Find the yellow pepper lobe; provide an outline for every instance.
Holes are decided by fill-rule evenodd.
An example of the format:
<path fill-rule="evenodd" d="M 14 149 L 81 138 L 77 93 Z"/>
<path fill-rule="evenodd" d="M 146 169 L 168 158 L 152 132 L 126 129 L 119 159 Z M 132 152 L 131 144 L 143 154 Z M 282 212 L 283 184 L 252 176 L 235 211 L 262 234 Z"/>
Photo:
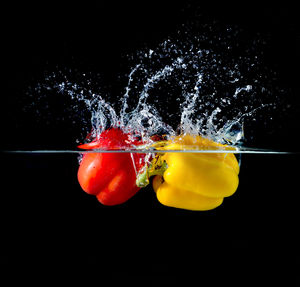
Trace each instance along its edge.
<path fill-rule="evenodd" d="M 215 158 L 209 158 L 205 155 L 199 154 L 168 153 L 165 158 L 168 165 L 168 168 L 163 175 L 165 181 L 171 186 L 177 187 L 178 185 L 182 189 L 206 196 L 211 197 L 226 197 L 232 195 L 236 190 L 238 186 L 238 177 L 234 169 L 223 162 Z"/>
<path fill-rule="evenodd" d="M 162 176 L 156 176 L 153 180 L 153 186 L 157 196 L 158 201 L 162 204 L 167 206 L 172 207 L 190 210 L 200 211 L 204 211 L 213 209 L 217 207 L 222 204 L 224 198 L 209 198 L 193 192 L 183 190 L 179 188 L 174 187 L 170 187 L 166 182 L 162 183 Z"/>
<path fill-rule="evenodd" d="M 186 149 L 205 150 L 221 150 L 221 152 L 213 153 L 199 153 L 167 152 L 162 156 L 162 160 L 166 162 L 168 167 L 163 174 L 163 178 L 158 176 L 154 178 L 153 183 L 154 190 L 156 190 L 158 200 L 163 204 L 169 206 L 193 210 L 207 210 L 212 209 L 218 206 L 223 202 L 223 198 L 230 196 L 236 191 L 239 183 L 239 167 L 238 162 L 234 154 L 225 151 L 233 149 L 228 146 L 222 145 L 200 136 L 183 135 L 175 138 L 162 148 L 166 150 L 182 150 Z"/>

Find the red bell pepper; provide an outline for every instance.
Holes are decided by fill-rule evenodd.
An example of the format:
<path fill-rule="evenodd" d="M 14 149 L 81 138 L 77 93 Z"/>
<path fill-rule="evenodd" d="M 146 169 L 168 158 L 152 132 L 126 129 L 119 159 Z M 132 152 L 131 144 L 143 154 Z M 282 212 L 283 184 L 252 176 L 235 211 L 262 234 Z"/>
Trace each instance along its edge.
<path fill-rule="evenodd" d="M 96 152 L 94 153 L 88 153 L 84 154 L 78 171 L 78 180 L 83 190 L 89 194 L 95 195 L 100 202 L 105 205 L 117 205 L 125 202 L 134 195 L 135 195 L 140 188 L 136 186 L 136 173 L 144 164 L 145 154 L 137 153 L 106 153 Z M 132 139 L 130 133 L 125 133 L 119 128 L 112 128 L 102 132 L 99 139 L 87 144 L 83 144 L 77 147 L 84 149 L 117 149 L 130 148 L 144 143 L 136 139 Z"/>

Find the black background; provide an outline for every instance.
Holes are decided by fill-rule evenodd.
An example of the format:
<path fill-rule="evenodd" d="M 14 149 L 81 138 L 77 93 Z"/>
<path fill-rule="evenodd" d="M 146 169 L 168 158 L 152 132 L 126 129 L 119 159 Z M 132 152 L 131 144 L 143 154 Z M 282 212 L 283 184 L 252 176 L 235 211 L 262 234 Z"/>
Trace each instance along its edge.
<path fill-rule="evenodd" d="M 77 278 L 85 270 L 90 271 L 86 279 L 96 276 L 98 283 L 120 280 L 133 280 L 139 284 L 152 283 L 156 286 L 179 283 L 201 282 L 236 282 L 242 285 L 249 281 L 253 283 L 296 282 L 299 268 L 298 223 L 298 155 L 253 155 L 243 156 L 240 177 L 240 186 L 235 195 L 225 200 L 222 206 L 213 211 L 200 213 L 168 208 L 160 205 L 156 200 L 151 188 L 144 189 L 122 206 L 106 207 L 99 204 L 96 199 L 84 193 L 77 183 L 76 174 L 78 166 L 76 155 L 21 155 L 1 153 L 1 162 L 3 169 L 1 176 L 1 240 L 0 259 L 3 273 L 20 275 L 10 277 L 11 282 L 18 279 L 30 282 L 38 281 L 37 273 L 47 280 L 59 280 L 61 273 L 66 280 Z M 299 24 L 295 5 L 257 5 L 253 3 L 235 5 L 214 3 L 206 5 L 191 1 L 176 3 L 169 1 L 155 1 L 139 3 L 120 3 L 112 1 L 108 4 L 72 4 L 65 6 L 51 4 L 40 6 L 18 5 L 1 10 L 5 17 L 1 21 L 1 63 L 3 86 L 1 97 L 1 143 L 5 148 L 18 147 L 18 143 L 33 142 L 32 138 L 55 144 L 59 138 L 62 144 L 73 134 L 57 126 L 43 135 L 36 125 L 24 131 L 17 126 L 15 114 L 25 98 L 23 91 L 36 80 L 41 78 L 45 70 L 54 70 L 58 67 L 70 67 L 83 72 L 100 73 L 108 89 L 113 89 L 116 71 L 122 71 L 122 55 L 133 52 L 145 46 L 157 44 L 187 21 L 209 22 L 215 20 L 222 24 L 236 24 L 252 33 L 260 32 L 270 39 L 267 59 L 279 72 L 281 85 L 290 89 L 290 99 L 294 105 L 298 104 Z M 295 113 L 291 113 L 283 125 L 285 135 L 292 132 L 299 122 Z M 23 120 L 28 124 L 36 121 L 29 116 Z M 297 148 L 294 137 L 289 137 L 292 147 Z M 80 272 L 74 272 L 73 265 L 79 268 Z"/>

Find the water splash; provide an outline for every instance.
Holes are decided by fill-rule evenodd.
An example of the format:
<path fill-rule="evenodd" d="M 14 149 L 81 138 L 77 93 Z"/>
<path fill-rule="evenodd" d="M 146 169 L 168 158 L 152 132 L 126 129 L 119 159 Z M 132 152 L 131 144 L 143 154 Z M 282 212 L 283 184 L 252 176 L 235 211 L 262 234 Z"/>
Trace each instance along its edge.
<path fill-rule="evenodd" d="M 77 101 L 85 103 L 85 108 L 89 111 L 91 116 L 90 121 L 92 128 L 92 130 L 89 137 L 93 139 L 98 139 L 103 131 L 109 126 L 117 126 L 118 122 L 118 117 L 112 105 L 108 103 L 103 99 L 101 95 L 95 93 L 88 89 L 82 87 L 75 83 L 69 82 L 61 82 L 61 83 L 54 85 L 53 88 L 58 90 L 59 93 L 67 93 L 73 101 Z"/>
<path fill-rule="evenodd" d="M 155 134 L 171 136 L 182 134 L 202 135 L 218 142 L 235 145 L 242 145 L 244 138 L 244 122 L 254 119 L 256 114 L 263 109 L 275 109 L 274 99 L 270 98 L 271 92 L 264 84 L 263 71 L 259 70 L 259 58 L 255 55 L 239 55 L 231 58 L 230 51 L 234 49 L 232 34 L 229 40 L 215 35 L 211 39 L 206 35 L 185 39 L 167 39 L 156 47 L 139 51 L 133 59 L 134 63 L 127 77 L 123 95 L 119 99 L 120 107 L 119 111 L 108 101 L 106 96 L 93 90 L 91 86 L 80 85 L 64 76 L 62 81 L 57 82 L 57 77 L 48 77 L 50 84 L 39 85 L 39 89 L 51 89 L 60 94 L 67 95 L 72 101 L 74 106 L 79 107 L 74 111 L 78 112 L 80 106 L 74 103 L 83 103 L 83 108 L 90 114 L 90 118 L 86 122 L 86 129 L 91 131 L 87 140 L 99 139 L 103 130 L 112 127 L 119 127 L 128 132 L 141 136 L 143 140 L 147 141 Z M 82 142 L 82 138 L 78 140 Z"/>

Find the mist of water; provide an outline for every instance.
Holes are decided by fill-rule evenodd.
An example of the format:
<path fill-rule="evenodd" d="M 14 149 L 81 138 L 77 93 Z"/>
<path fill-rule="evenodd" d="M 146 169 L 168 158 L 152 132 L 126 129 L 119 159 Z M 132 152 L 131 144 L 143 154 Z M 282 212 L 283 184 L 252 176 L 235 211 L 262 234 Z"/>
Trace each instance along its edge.
<path fill-rule="evenodd" d="M 248 132 L 244 128 L 244 122 L 254 120 L 257 113 L 276 109 L 276 99 L 270 97 L 271 91 L 265 83 L 259 67 L 260 63 L 257 55 L 249 53 L 231 57 L 230 51 L 234 48 L 234 39 L 235 31 L 228 28 L 225 34 L 211 37 L 207 35 L 195 36 L 184 39 L 167 39 L 156 47 L 146 48 L 138 52 L 132 58 L 132 64 L 128 71 L 126 83 L 116 105 L 108 100 L 106 96 L 96 91 L 89 85 L 82 85 L 64 76 L 62 81 L 54 73 L 47 78 L 48 82 L 38 85 L 39 94 L 44 90 L 50 89 L 58 94 L 65 95 L 71 99 L 77 114 L 83 109 L 88 113 L 90 118 L 83 117 L 81 121 L 85 121 L 85 129 L 90 131 L 88 138 L 78 138 L 78 142 L 89 141 L 100 138 L 102 131 L 110 127 L 119 127 L 135 136 L 140 136 L 146 142 L 151 142 L 151 136 L 156 134 L 163 135 L 167 138 L 180 134 L 201 135 L 220 143 L 241 146 Z"/>

